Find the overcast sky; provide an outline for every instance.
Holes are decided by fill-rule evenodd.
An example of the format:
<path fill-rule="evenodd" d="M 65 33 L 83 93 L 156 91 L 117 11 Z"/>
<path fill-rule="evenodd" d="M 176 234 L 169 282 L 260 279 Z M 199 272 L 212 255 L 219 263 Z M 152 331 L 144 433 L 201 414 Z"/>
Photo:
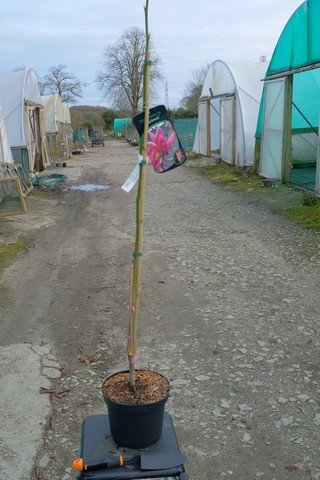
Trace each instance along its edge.
<path fill-rule="evenodd" d="M 90 86 L 85 87 L 83 97 L 78 103 L 84 105 L 110 106 L 107 100 L 102 98 L 94 83 L 95 75 L 102 67 L 102 53 L 105 47 L 116 42 L 127 29 L 134 26 L 144 29 L 144 10 L 145 0 L 27 0 L 0 0 L 0 71 L 5 72 L 21 67 L 32 67 L 40 77 L 47 73 L 51 66 L 66 65 L 68 70 Z M 194 70 L 219 59 L 229 62 L 259 61 L 260 56 L 266 56 L 270 60 L 274 48 L 285 24 L 303 0 L 149 0 L 149 28 L 155 49 L 163 62 L 163 72 L 167 83 L 169 104 L 170 108 L 176 108 L 183 96 L 186 81 L 190 79 Z M 159 86 L 158 103 L 165 103 L 166 82 Z"/>

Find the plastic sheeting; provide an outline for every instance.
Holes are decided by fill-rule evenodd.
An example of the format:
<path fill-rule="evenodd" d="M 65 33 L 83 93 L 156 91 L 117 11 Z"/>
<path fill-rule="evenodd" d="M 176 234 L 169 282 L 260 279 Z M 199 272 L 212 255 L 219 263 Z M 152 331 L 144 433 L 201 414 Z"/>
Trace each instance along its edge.
<path fill-rule="evenodd" d="M 59 132 L 59 124 L 71 124 L 70 115 L 69 109 L 67 105 L 63 104 L 60 96 L 56 94 L 57 95 L 46 96 L 42 96 L 42 102 L 44 106 L 45 118 L 45 127 L 46 133 L 52 133 Z"/>
<path fill-rule="evenodd" d="M 294 13 L 289 20 L 281 34 L 269 65 L 267 76 L 276 73 L 295 69 L 305 65 L 309 65 L 320 61 L 320 37 L 319 32 L 320 4 L 319 0 L 306 0 Z"/>
<path fill-rule="evenodd" d="M 283 127 L 285 87 L 285 79 L 279 79 L 266 83 L 265 94 L 266 104 L 263 131 L 263 136 L 261 160 L 260 173 L 264 176 L 271 178 L 281 178 L 282 172 L 282 158 L 283 136 Z"/>
<path fill-rule="evenodd" d="M 0 106 L 0 163 L 13 163 L 13 160 L 9 143 L 7 137 L 6 128 L 3 117 L 2 112 Z"/>
<path fill-rule="evenodd" d="M 290 71 L 320 62 L 320 37 L 319 32 L 320 10 L 320 4 L 319 0 L 307 0 L 296 10 L 287 23 L 282 33 L 274 50 L 266 75 L 266 79 L 272 75 Z M 293 101 L 303 113 L 304 117 L 316 128 L 318 127 L 318 122 L 320 103 L 320 73 L 319 69 L 314 69 L 294 75 L 293 94 Z M 293 106 L 292 123 L 292 129 L 303 128 L 309 126 L 301 115 Z M 261 105 L 257 127 L 256 135 L 259 136 L 262 132 L 264 109 L 264 101 L 261 101 Z"/>
<path fill-rule="evenodd" d="M 267 62 L 232 64 L 227 64 L 221 60 L 216 60 L 209 67 L 202 89 L 199 106 L 198 127 L 193 149 L 197 153 L 204 153 L 205 148 L 203 135 L 206 130 L 206 116 L 203 109 L 203 101 L 205 97 L 210 98 L 210 125 L 211 151 L 215 150 L 219 144 L 222 161 L 240 166 L 249 166 L 254 164 L 254 139 L 263 85 L 263 80 L 268 66 Z M 234 106 L 230 100 L 230 97 L 234 97 Z"/>
<path fill-rule="evenodd" d="M 27 114 L 24 101 L 28 100 L 36 104 L 42 105 L 42 101 L 37 78 L 35 72 L 31 69 L 24 69 L 22 70 L 5 73 L 0 73 L 0 103 L 6 125 L 8 140 L 11 147 L 22 147 L 28 145 L 28 125 Z"/>
<path fill-rule="evenodd" d="M 276 46 L 266 74 L 265 83 L 256 131 L 256 137 L 261 137 L 261 151 L 259 165 L 259 170 L 262 175 L 270 176 L 270 172 L 276 178 L 310 188 L 315 188 L 315 176 L 318 153 L 318 128 L 320 108 L 320 37 L 319 32 L 320 10 L 320 0 L 306 0 L 293 14 L 285 26 Z M 273 82 L 279 82 L 281 78 L 289 84 L 292 77 L 292 97 L 289 89 L 287 95 L 273 99 L 268 94 Z M 274 129 L 270 124 L 270 113 L 271 109 L 278 114 L 279 129 Z M 308 181 L 304 180 L 308 168 Z M 288 140 L 291 134 L 290 152 Z M 273 167 L 276 158 L 277 168 Z"/>

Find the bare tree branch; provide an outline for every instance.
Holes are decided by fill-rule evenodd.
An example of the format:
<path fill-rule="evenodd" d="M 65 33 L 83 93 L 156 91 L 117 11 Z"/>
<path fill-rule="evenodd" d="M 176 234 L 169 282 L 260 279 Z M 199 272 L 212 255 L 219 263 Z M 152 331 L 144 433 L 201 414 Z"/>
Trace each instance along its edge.
<path fill-rule="evenodd" d="M 53 66 L 49 69 L 49 73 L 44 76 L 39 82 L 42 95 L 49 94 L 59 94 L 63 102 L 68 103 L 75 103 L 78 98 L 82 97 L 82 87 L 86 86 L 87 84 L 78 79 L 75 75 L 67 71 L 67 67 L 61 64 L 57 66 Z"/>
<path fill-rule="evenodd" d="M 103 60 L 102 69 L 96 75 L 95 81 L 100 91 L 102 91 L 103 95 L 111 100 L 114 108 L 123 110 L 124 106 L 132 112 L 132 116 L 136 115 L 142 108 L 141 104 L 143 96 L 143 77 L 145 54 L 145 33 L 140 29 L 136 27 L 132 27 L 124 32 L 120 39 L 116 43 L 105 48 L 103 52 Z M 151 55 L 152 61 L 150 77 L 151 85 L 163 78 L 160 68 L 161 60 L 151 47 Z M 151 88 L 151 93 L 155 91 Z"/>
<path fill-rule="evenodd" d="M 191 73 L 191 78 L 186 81 L 184 92 L 184 96 L 180 102 L 181 106 L 188 110 L 194 111 L 196 114 L 198 110 L 198 102 L 201 94 L 202 88 L 209 66 L 208 64 L 206 65 L 194 70 Z"/>

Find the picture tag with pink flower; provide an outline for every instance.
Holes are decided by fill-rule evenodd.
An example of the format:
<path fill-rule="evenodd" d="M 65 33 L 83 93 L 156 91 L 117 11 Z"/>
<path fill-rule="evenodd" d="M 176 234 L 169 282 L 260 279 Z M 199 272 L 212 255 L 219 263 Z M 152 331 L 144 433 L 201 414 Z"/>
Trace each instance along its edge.
<path fill-rule="evenodd" d="M 147 152 L 149 160 L 156 172 L 161 173 L 171 170 L 185 163 L 186 159 L 186 155 L 164 105 L 160 105 L 149 110 L 149 118 Z M 143 138 L 144 132 L 144 115 L 143 113 L 133 117 L 133 122 L 137 130 L 140 137 Z"/>

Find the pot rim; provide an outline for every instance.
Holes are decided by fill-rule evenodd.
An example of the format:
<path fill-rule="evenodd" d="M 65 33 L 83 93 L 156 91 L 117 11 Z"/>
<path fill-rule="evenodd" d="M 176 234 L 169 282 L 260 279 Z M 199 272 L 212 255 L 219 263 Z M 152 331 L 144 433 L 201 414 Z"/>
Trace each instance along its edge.
<path fill-rule="evenodd" d="M 106 395 L 103 389 L 103 387 L 108 380 L 113 377 L 117 375 L 125 373 L 129 373 L 129 370 L 124 370 L 116 372 L 107 376 L 107 377 L 103 382 L 101 388 L 104 399 L 113 404 L 119 406 L 136 406 L 138 407 L 152 405 L 163 402 L 165 403 L 168 399 L 170 394 L 170 383 L 168 379 L 162 374 L 158 372 L 149 369 L 143 368 L 139 369 L 136 369 L 136 372 L 142 371 L 146 371 L 154 373 L 161 377 L 167 382 L 168 388 L 167 394 L 160 399 L 152 402 L 142 403 L 121 403 L 117 402 Z"/>

